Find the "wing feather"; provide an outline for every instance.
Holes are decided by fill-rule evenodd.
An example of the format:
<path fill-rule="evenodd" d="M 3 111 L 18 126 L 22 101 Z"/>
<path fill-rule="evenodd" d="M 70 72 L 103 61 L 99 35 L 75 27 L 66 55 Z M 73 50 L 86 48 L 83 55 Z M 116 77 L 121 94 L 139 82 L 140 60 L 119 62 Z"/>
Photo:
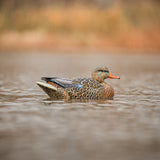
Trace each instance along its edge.
<path fill-rule="evenodd" d="M 73 86 L 72 80 L 63 78 L 53 77 L 42 77 L 41 79 L 47 82 L 52 82 L 56 84 L 61 87 L 65 88 Z"/>

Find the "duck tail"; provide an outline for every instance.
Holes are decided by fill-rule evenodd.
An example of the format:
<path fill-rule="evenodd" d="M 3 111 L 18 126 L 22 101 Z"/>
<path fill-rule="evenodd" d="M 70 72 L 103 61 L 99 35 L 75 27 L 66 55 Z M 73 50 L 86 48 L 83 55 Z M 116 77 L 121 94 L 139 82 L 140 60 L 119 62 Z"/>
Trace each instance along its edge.
<path fill-rule="evenodd" d="M 39 87 L 43 89 L 42 90 L 46 93 L 52 98 L 56 99 L 61 98 L 65 97 L 64 96 L 63 90 L 59 90 L 57 87 L 52 85 L 48 83 L 38 82 L 36 82 Z"/>

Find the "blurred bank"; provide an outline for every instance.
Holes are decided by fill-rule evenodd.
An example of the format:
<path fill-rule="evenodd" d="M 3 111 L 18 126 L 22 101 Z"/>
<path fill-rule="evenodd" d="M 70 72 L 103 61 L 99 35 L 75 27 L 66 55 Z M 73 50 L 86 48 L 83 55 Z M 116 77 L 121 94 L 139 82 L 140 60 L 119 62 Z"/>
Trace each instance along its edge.
<path fill-rule="evenodd" d="M 126 50 L 143 51 L 160 51 L 160 2 L 157 0 L 142 0 L 138 1 L 124 0 L 95 0 L 91 1 L 87 0 L 60 0 L 62 1 L 54 0 L 38 0 L 34 1 L 30 0 L 0 0 L 0 51 L 34 50 L 68 51 L 91 50 L 102 50 L 102 51 L 122 49 Z"/>

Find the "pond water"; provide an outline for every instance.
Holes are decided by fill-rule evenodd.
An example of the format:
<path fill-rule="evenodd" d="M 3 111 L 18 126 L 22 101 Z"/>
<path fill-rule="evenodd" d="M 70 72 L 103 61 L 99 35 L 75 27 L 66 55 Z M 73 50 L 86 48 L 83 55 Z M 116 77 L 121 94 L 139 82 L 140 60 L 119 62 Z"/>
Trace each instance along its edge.
<path fill-rule="evenodd" d="M 128 54 L 122 53 L 100 54 L 92 53 L 88 54 L 84 53 L 73 54 L 45 53 L 1 53 L 0 56 L 0 159 L 7 160 L 59 160 L 107 160 L 105 159 L 114 160 L 156 160 L 160 159 L 160 55 L 154 54 Z M 93 101 L 82 102 L 78 101 L 70 102 L 60 100 L 53 101 L 36 85 L 36 81 L 39 81 L 42 76 L 54 76 L 67 78 L 90 77 L 92 70 L 98 66 L 104 66 L 108 66 L 112 73 L 121 77 L 121 80 L 106 80 L 115 88 L 115 96 L 113 100 Z"/>

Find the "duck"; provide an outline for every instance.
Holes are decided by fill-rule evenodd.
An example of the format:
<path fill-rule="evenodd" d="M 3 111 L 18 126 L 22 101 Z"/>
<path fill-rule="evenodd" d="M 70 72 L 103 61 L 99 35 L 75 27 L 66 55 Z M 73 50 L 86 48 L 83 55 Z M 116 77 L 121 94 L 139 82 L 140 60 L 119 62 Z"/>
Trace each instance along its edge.
<path fill-rule="evenodd" d="M 104 67 L 98 67 L 95 69 L 94 70 L 91 75 L 91 78 L 84 78 L 70 79 L 55 77 L 42 77 L 41 80 L 45 81 L 43 82 L 36 82 L 39 87 L 46 93 L 47 93 L 50 98 L 55 99 L 112 99 L 114 96 L 114 90 L 112 86 L 106 82 L 105 83 L 105 79 L 109 78 L 114 79 L 120 79 L 120 77 L 118 76 L 114 76 L 109 70 L 106 66 L 102 66 Z"/>

